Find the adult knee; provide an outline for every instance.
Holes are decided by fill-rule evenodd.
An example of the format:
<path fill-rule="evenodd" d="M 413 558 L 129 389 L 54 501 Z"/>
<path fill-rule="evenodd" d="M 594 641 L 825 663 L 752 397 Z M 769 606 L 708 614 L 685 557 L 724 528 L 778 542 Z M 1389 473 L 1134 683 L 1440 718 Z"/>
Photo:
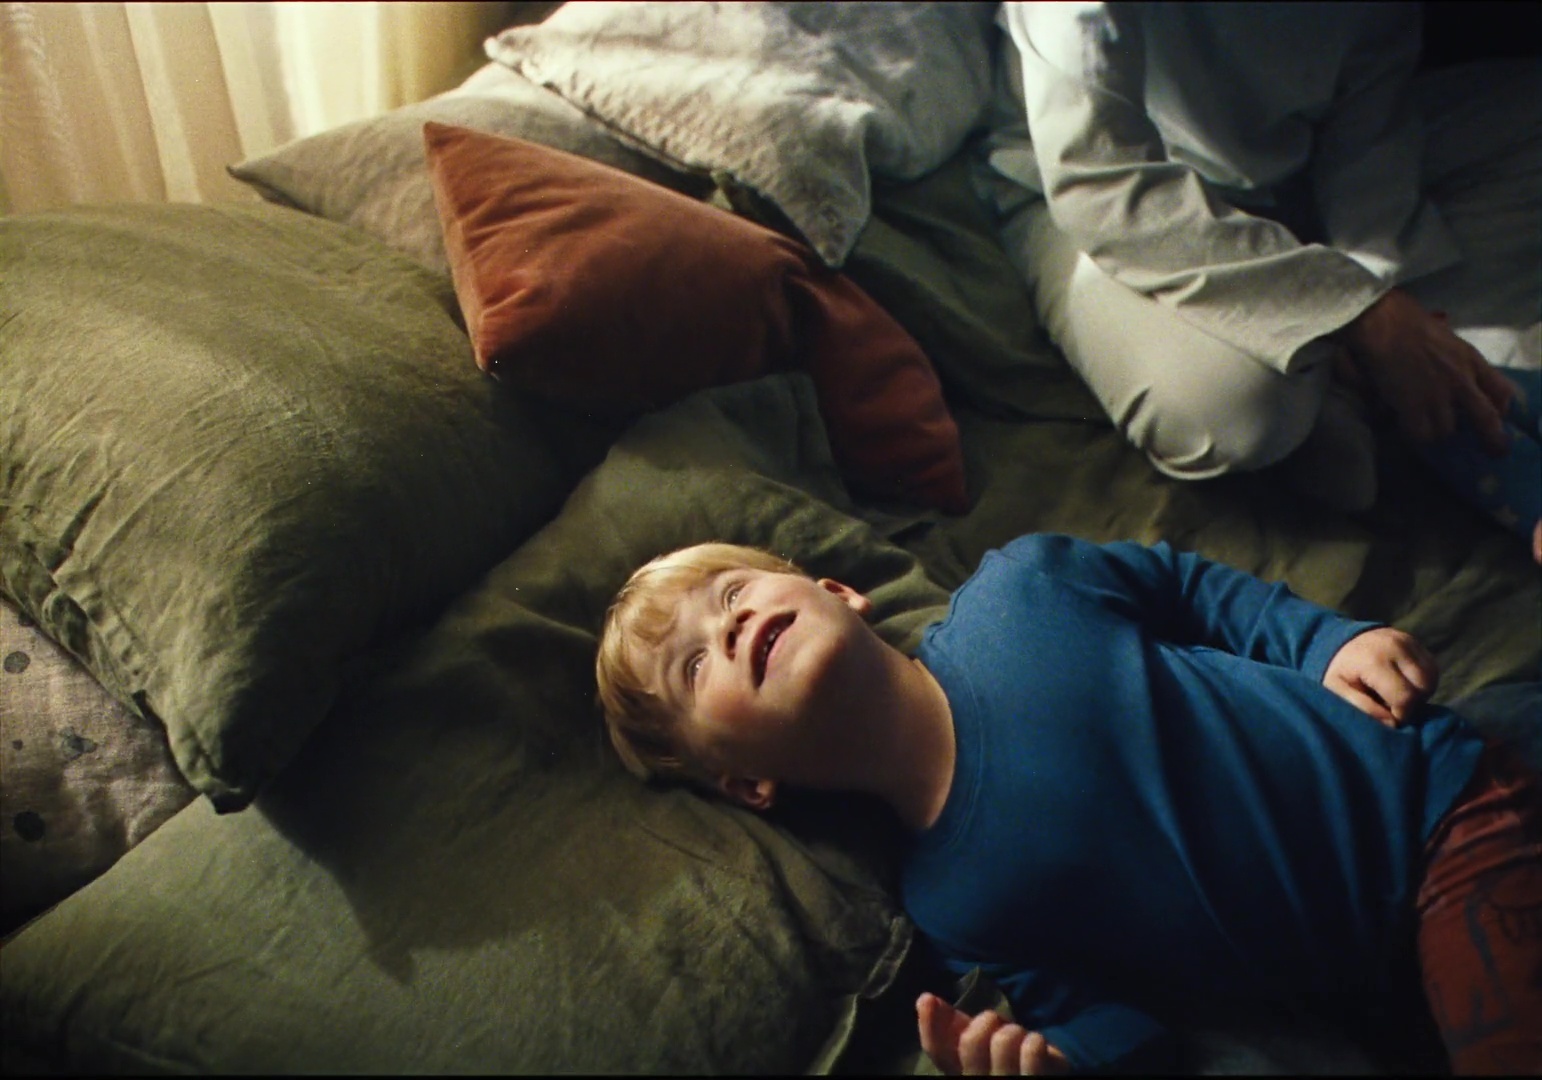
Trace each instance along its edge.
<path fill-rule="evenodd" d="M 1311 431 L 1321 409 L 1326 380 L 1311 373 L 1284 377 L 1244 356 L 1232 354 L 1219 363 L 1196 364 L 1193 357 L 1174 356 L 1156 364 L 1146 385 L 1128 400 L 1125 410 L 1113 419 L 1132 444 L 1144 452 L 1159 471 L 1179 479 L 1204 479 L 1228 473 L 1255 471 L 1276 464 L 1302 445 Z"/>
<path fill-rule="evenodd" d="M 1306 439 L 1318 415 L 1331 373 L 1320 363 L 1295 374 L 1283 375 L 1236 348 L 1195 328 L 1169 307 L 1115 281 L 1069 243 L 1043 214 L 1025 216 L 1021 251 L 1031 258 L 1035 301 L 1042 324 L 1127 439 L 1146 454 L 1160 471 L 1181 479 L 1203 479 L 1230 472 L 1262 469 L 1283 459 Z"/>

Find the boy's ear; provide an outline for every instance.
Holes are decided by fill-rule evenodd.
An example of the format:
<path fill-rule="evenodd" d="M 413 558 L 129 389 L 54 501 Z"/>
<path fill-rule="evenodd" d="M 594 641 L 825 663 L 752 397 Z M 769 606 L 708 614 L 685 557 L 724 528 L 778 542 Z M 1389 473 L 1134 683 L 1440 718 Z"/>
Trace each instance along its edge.
<path fill-rule="evenodd" d="M 842 600 L 864 619 L 868 618 L 872 610 L 872 604 L 869 598 L 864 594 L 843 583 L 830 578 L 822 578 L 818 580 L 819 586 Z"/>
<path fill-rule="evenodd" d="M 757 780 L 740 777 L 723 776 L 718 779 L 717 786 L 720 792 L 732 801 L 757 811 L 768 811 L 773 804 L 776 792 L 776 782 L 772 780 Z"/>

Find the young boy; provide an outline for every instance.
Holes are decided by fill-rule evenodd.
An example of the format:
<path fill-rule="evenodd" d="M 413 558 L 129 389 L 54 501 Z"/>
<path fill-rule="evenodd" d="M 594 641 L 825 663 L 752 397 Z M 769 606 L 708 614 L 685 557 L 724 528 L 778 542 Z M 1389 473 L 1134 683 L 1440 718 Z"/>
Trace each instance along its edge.
<path fill-rule="evenodd" d="M 1537 779 L 1448 710 L 1424 705 L 1438 681 L 1433 658 L 1404 632 L 1342 617 L 1256 578 L 1165 545 L 1093 544 L 1064 536 L 1031 534 L 988 554 L 911 658 L 884 642 L 867 623 L 872 603 L 849 585 L 811 577 L 769 553 L 718 543 L 660 556 L 634 574 L 609 609 L 596 665 L 612 744 L 635 774 L 678 777 L 758 810 L 771 806 L 779 783 L 865 792 L 884 799 L 914 836 L 901 881 L 905 910 L 954 971 L 982 967 L 1010 996 L 1016 1025 L 988 1012 L 969 1018 L 930 994 L 916 1003 L 922 1046 L 944 1072 L 1058 1072 L 1109 1068 L 1162 1032 L 1150 1011 L 1221 998 L 1384 993 L 1398 951 L 1416 938 L 1425 992 L 1457 1071 L 1542 1072 L 1542 809 Z"/>

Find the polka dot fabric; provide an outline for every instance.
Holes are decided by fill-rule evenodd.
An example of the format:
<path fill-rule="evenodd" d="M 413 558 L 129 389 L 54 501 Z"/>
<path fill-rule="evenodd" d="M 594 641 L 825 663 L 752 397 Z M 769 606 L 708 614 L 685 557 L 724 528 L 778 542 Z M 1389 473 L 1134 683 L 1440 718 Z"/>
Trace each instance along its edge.
<path fill-rule="evenodd" d="M 8 933 L 107 870 L 117 859 L 190 801 L 194 793 L 174 766 L 162 729 L 111 697 L 84 668 L 10 604 L 0 600 L 0 865 L 0 933 Z"/>

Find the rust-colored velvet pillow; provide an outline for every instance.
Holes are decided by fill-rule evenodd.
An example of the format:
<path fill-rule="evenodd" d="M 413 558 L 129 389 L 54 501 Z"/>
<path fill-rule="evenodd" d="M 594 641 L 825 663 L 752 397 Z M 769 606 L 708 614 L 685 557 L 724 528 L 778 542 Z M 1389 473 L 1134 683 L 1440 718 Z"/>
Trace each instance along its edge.
<path fill-rule="evenodd" d="M 597 413 L 621 417 L 655 409 L 703 388 L 754 378 L 773 370 L 802 366 L 814 382 L 836 460 L 854 483 L 870 492 L 897 495 L 957 513 L 967 509 L 961 446 L 935 372 L 919 345 L 892 317 L 845 276 L 824 266 L 812 250 L 767 228 L 592 160 L 526 141 L 430 122 L 424 128 L 427 156 L 454 283 L 479 366 L 497 377 Z"/>

